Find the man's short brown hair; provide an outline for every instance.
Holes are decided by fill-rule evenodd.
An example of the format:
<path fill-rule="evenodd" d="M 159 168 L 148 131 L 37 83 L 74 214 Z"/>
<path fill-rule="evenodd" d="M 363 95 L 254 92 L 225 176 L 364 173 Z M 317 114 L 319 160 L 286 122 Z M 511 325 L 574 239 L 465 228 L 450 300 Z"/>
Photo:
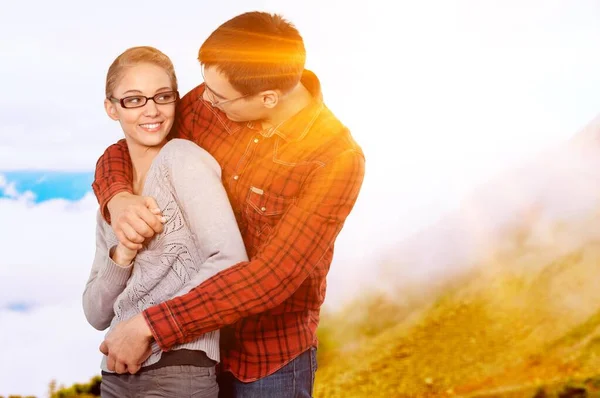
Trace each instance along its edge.
<path fill-rule="evenodd" d="M 252 95 L 265 90 L 277 89 L 286 92 L 295 87 L 300 81 L 305 64 L 306 54 L 302 37 L 295 26 L 279 15 L 262 12 L 249 12 L 237 16 L 220 25 L 206 40 L 200 48 L 198 58 L 201 64 L 206 67 L 215 67 L 227 77 L 229 81 L 236 90 L 245 95 Z"/>

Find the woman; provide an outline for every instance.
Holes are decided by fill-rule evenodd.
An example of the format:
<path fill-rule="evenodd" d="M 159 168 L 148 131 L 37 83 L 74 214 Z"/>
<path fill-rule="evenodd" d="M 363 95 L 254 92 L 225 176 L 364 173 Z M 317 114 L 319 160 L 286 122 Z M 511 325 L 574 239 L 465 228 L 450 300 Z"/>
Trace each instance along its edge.
<path fill-rule="evenodd" d="M 220 167 L 212 156 L 192 142 L 176 139 L 168 141 L 167 137 L 173 124 L 177 98 L 177 81 L 172 63 L 166 55 L 151 47 L 135 47 L 127 50 L 114 61 L 107 73 L 105 109 L 110 118 L 119 122 L 124 133 L 133 166 L 134 176 L 133 193 L 155 198 L 163 215 L 164 230 L 149 241 L 138 251 L 131 250 L 119 243 L 111 228 L 98 213 L 97 220 L 96 253 L 90 276 L 83 295 L 84 312 L 90 324 L 100 330 L 112 327 L 149 307 L 186 292 L 225 268 L 247 259 L 242 239 L 220 177 Z M 102 362 L 102 397 L 218 397 L 218 389 L 215 374 L 215 365 L 219 360 L 219 331 L 215 331 L 163 354 L 154 342 L 151 355 L 135 375 L 108 372 L 106 356 Z"/>

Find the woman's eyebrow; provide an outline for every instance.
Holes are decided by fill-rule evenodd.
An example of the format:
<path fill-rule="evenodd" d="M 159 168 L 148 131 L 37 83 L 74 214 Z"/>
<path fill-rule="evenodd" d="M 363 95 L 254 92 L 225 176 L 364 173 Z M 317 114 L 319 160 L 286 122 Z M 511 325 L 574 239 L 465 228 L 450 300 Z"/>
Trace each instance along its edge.
<path fill-rule="evenodd" d="M 141 91 L 136 89 L 131 89 L 133 90 L 128 90 L 123 93 L 123 95 L 130 93 L 137 93 L 141 94 L 142 93 Z"/>

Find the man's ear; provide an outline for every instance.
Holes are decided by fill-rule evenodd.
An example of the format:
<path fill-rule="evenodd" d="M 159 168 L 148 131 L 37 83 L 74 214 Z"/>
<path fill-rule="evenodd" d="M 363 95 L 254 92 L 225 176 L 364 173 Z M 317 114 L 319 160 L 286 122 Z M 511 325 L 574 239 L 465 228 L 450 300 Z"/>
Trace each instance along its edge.
<path fill-rule="evenodd" d="M 104 103 L 105 110 L 107 114 L 111 119 L 116 121 L 120 119 L 118 115 L 115 103 L 114 103 L 107 99 L 106 100 L 105 98 Z"/>
<path fill-rule="evenodd" d="M 274 90 L 268 90 L 266 91 L 265 91 L 260 94 L 262 99 L 263 106 L 270 109 L 274 108 L 278 103 L 279 99 L 279 94 Z"/>

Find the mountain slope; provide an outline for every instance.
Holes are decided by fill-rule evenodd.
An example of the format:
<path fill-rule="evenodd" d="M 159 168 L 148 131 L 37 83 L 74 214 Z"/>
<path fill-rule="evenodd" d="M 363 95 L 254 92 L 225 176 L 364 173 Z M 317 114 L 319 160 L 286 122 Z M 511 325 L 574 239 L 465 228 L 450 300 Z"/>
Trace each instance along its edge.
<path fill-rule="evenodd" d="M 397 323 L 384 325 L 379 333 L 373 333 L 362 340 L 351 333 L 352 325 L 344 322 L 344 317 L 337 318 L 338 329 L 344 331 L 348 341 L 361 341 L 319 368 L 316 392 L 317 397 L 337 397 L 466 396 L 511 386 L 532 386 L 600 373 L 600 290 L 596 287 L 600 274 L 600 245 L 595 239 L 566 249 L 553 244 L 543 245 L 531 237 L 532 228 L 520 245 L 513 242 L 507 249 L 496 252 L 469 272 L 455 278 L 429 302 L 422 300 L 403 307 L 382 306 L 378 313 L 376 306 L 365 313 L 363 321 L 399 318 Z M 600 224 L 598 216 L 566 227 L 554 228 L 555 239 Z M 339 331 L 338 342 L 344 342 L 344 333 Z"/>

